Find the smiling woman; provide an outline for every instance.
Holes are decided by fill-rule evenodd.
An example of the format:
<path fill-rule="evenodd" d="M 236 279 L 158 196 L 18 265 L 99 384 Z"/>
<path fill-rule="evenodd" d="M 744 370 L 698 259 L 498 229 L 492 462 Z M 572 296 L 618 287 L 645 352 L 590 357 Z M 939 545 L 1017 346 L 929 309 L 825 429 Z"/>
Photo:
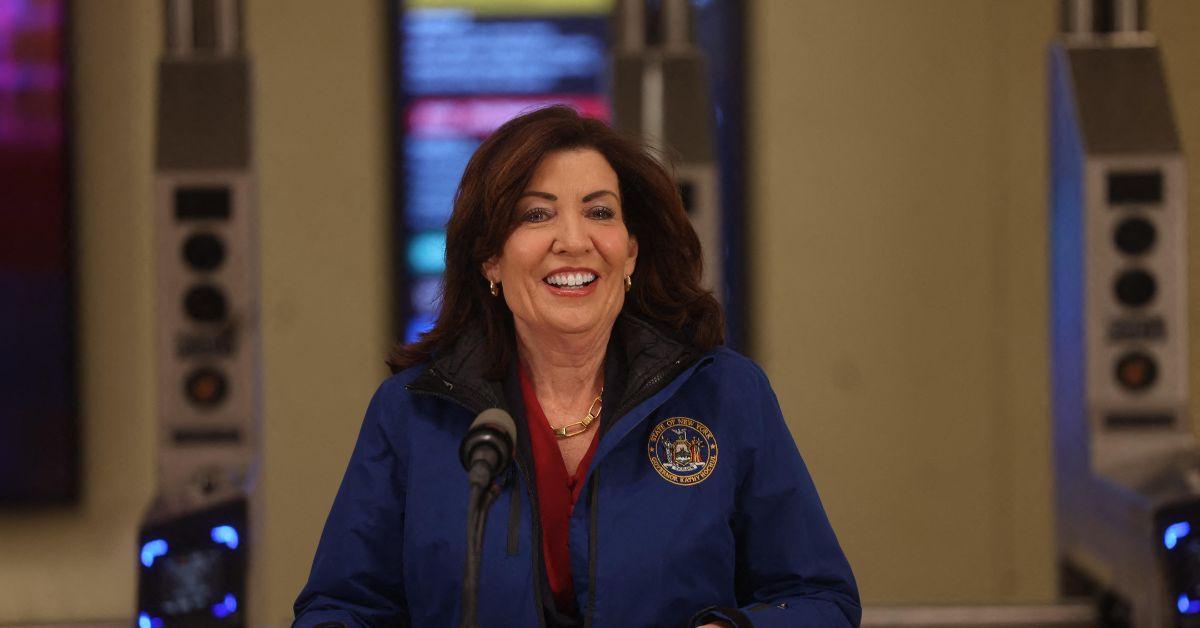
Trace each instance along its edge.
<path fill-rule="evenodd" d="M 566 107 L 551 107 L 515 118 L 482 143 L 465 170 L 447 230 L 444 296 L 436 326 L 417 343 L 397 346 L 390 363 L 395 373 L 376 393 L 318 549 L 309 583 L 296 602 L 297 626 L 475 625 L 460 614 L 467 483 L 456 452 L 475 415 L 494 406 L 511 412 L 518 430 L 513 466 L 492 485 L 493 509 L 508 508 L 484 534 L 477 606 L 480 626 L 856 626 L 860 613 L 855 582 L 761 369 L 722 346 L 722 314 L 716 299 L 701 287 L 701 251 L 670 173 L 639 145 Z"/>
<path fill-rule="evenodd" d="M 524 115 L 500 127 L 479 147 L 465 169 L 447 229 L 446 265 L 442 304 L 435 327 L 417 343 L 397 346 L 389 362 L 395 371 L 421 362 L 463 330 L 482 325 L 486 331 L 490 376 L 502 378 L 515 361 L 517 347 L 510 300 L 489 298 L 490 284 L 483 265 L 501 257 L 509 237 L 562 213 L 569 203 L 577 213 L 583 205 L 602 214 L 606 210 L 620 215 L 607 223 L 627 231 L 641 255 L 630 275 L 632 287 L 624 299 L 623 309 L 676 330 L 702 350 L 721 344 L 724 336 L 723 317 L 717 300 L 701 286 L 702 262 L 700 243 L 684 210 L 673 178 L 641 145 L 618 134 L 598 120 L 583 117 L 568 107 L 550 107 Z M 573 191 L 542 189 L 532 183 L 540 176 L 539 184 L 570 185 Z M 576 175 L 590 176 L 594 187 L 587 189 Z M 636 247 L 629 255 L 639 256 Z"/>

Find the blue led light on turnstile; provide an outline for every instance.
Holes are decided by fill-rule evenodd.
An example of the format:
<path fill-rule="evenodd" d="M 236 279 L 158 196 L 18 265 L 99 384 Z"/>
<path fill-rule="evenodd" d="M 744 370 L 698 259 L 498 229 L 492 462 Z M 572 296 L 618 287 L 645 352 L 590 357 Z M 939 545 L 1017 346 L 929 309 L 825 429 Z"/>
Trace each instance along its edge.
<path fill-rule="evenodd" d="M 1186 522 L 1178 522 L 1167 527 L 1164 533 L 1163 541 L 1166 548 L 1170 550 L 1175 548 L 1179 539 L 1187 536 L 1190 532 L 1190 524 Z"/>
<path fill-rule="evenodd" d="M 425 232 L 412 237 L 409 243 L 408 256 L 409 264 L 414 272 L 421 274 L 431 274 L 444 272 L 445 266 L 446 233 L 440 232 Z"/>
<path fill-rule="evenodd" d="M 237 601 L 235 596 L 231 593 L 225 595 L 223 600 L 212 607 L 212 614 L 217 618 L 222 619 L 237 611 Z"/>
<path fill-rule="evenodd" d="M 147 613 L 143 612 L 139 614 L 138 621 L 138 628 L 163 628 L 163 619 L 149 616 Z"/>
<path fill-rule="evenodd" d="M 157 539 L 148 542 L 143 545 L 141 549 L 141 561 L 144 566 L 148 568 L 152 566 L 156 558 L 165 555 L 168 550 L 168 545 L 166 541 L 162 539 Z"/>
<path fill-rule="evenodd" d="M 226 525 L 213 527 L 211 533 L 211 537 L 214 542 L 225 545 L 230 549 L 237 549 L 239 542 L 239 535 L 234 527 Z"/>
<path fill-rule="evenodd" d="M 1185 594 L 1181 594 L 1177 601 L 1177 607 L 1180 613 L 1189 614 L 1195 614 L 1200 613 L 1200 600 L 1192 600 Z"/>

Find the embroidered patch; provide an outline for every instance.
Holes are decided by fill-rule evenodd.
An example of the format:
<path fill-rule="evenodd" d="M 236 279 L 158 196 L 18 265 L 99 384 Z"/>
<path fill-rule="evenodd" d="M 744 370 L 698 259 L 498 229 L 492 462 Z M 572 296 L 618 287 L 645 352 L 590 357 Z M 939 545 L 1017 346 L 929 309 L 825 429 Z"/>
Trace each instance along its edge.
<path fill-rule="evenodd" d="M 673 417 L 660 422 L 650 434 L 647 450 L 651 465 L 662 478 L 676 485 L 687 486 L 700 483 L 710 476 L 715 468 L 718 458 L 717 442 L 711 430 L 701 422 L 685 417 Z"/>

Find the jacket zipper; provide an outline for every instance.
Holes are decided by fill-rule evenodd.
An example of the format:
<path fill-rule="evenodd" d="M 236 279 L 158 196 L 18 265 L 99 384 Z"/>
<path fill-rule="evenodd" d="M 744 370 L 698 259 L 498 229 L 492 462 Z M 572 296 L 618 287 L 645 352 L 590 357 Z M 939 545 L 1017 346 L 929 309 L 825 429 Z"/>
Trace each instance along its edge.
<path fill-rule="evenodd" d="M 534 479 L 529 469 L 525 468 L 524 463 L 518 455 L 515 460 L 519 472 L 525 479 L 526 493 L 530 501 L 531 513 L 531 559 L 536 592 L 535 606 L 539 623 L 542 628 L 546 628 L 546 622 L 544 609 L 545 597 L 545 592 L 542 585 L 544 578 L 541 561 L 542 534 L 536 498 L 533 487 Z"/>
<path fill-rule="evenodd" d="M 584 624 L 584 628 L 589 628 L 594 625 L 594 618 L 596 607 L 596 566 L 598 562 L 598 553 L 597 548 L 599 476 L 599 470 L 595 469 L 590 484 L 591 492 L 589 496 L 589 518 L 588 571 L 588 589 L 587 606 Z"/>
<path fill-rule="evenodd" d="M 520 518 L 518 480 L 516 477 L 516 472 L 510 469 L 508 475 L 507 482 L 511 483 L 510 490 L 509 517 L 508 526 L 507 555 L 514 556 L 519 552 L 519 532 Z"/>
<path fill-rule="evenodd" d="M 618 412 L 613 415 L 621 419 L 629 410 L 631 410 L 651 395 L 644 395 L 644 391 L 651 389 L 663 381 L 668 379 L 666 371 L 660 371 L 644 381 L 638 388 L 636 394 L 632 396 L 627 396 L 627 401 L 620 407 Z M 678 357 L 669 364 L 671 378 L 675 377 L 685 369 L 680 368 L 683 362 L 683 357 Z"/>

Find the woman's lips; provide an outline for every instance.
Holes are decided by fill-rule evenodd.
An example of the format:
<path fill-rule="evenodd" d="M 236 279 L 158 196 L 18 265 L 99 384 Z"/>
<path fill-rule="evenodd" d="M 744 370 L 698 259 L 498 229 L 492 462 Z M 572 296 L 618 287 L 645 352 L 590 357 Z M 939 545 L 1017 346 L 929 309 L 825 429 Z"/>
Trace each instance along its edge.
<path fill-rule="evenodd" d="M 585 285 L 573 288 L 567 287 L 561 287 L 543 282 L 543 284 L 550 293 L 556 296 L 573 297 L 582 297 L 587 296 L 595 292 L 596 287 L 600 280 L 598 276 L 597 279 Z"/>

